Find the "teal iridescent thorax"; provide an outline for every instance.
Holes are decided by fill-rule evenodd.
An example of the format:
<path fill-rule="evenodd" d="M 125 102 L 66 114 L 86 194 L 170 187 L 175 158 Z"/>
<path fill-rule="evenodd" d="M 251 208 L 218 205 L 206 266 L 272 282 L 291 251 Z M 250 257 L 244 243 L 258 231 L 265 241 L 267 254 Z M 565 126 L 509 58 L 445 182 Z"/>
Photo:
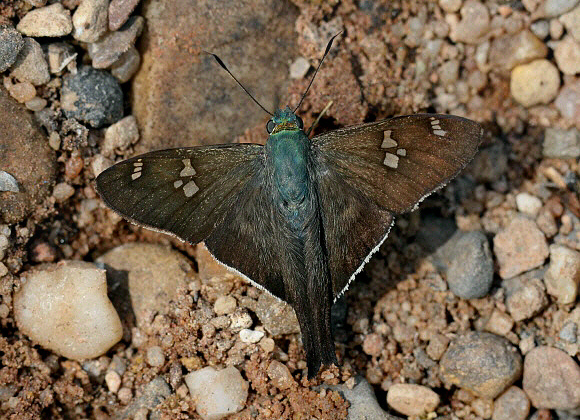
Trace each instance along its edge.
<path fill-rule="evenodd" d="M 303 123 L 300 117 L 298 117 L 288 106 L 284 109 L 278 109 L 270 120 L 268 128 L 270 135 L 273 135 L 282 131 L 288 131 L 303 130 Z M 272 128 L 270 131 L 270 127 Z"/>

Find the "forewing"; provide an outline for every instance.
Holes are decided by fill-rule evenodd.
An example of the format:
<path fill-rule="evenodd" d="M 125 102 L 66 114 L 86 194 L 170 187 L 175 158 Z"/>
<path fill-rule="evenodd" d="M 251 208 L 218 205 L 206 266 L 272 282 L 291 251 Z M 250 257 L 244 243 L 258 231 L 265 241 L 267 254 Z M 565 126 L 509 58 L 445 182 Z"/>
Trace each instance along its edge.
<path fill-rule="evenodd" d="M 382 208 L 399 214 L 411 210 L 425 197 L 451 180 L 473 158 L 482 139 L 483 130 L 480 125 L 470 120 L 454 116 L 431 114 L 417 114 L 336 130 L 313 138 L 313 148 L 319 152 L 320 160 L 329 170 L 338 173 L 349 186 L 375 201 Z"/>
<path fill-rule="evenodd" d="M 225 212 L 232 204 L 240 191 L 256 171 L 263 167 L 262 146 L 251 144 L 233 144 L 225 145 L 170 149 L 152 152 L 117 163 L 100 174 L 96 180 L 97 190 L 107 205 L 124 217 L 141 225 L 173 234 L 186 241 L 196 243 L 205 239 L 224 216 Z"/>

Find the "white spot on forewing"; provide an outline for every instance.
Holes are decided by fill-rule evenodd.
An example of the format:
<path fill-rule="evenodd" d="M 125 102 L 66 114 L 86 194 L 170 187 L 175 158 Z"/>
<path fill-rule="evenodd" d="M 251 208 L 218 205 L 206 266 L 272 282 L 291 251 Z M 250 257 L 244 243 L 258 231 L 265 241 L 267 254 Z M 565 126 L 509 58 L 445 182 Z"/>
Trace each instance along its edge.
<path fill-rule="evenodd" d="M 199 192 L 199 187 L 193 182 L 195 181 L 189 181 L 188 183 L 183 186 L 183 190 L 186 197 L 190 197 L 194 195 L 198 190 Z"/>
<path fill-rule="evenodd" d="M 440 130 L 442 129 L 440 125 L 434 125 L 431 127 L 435 130 Z"/>
<path fill-rule="evenodd" d="M 446 131 L 442 130 L 434 130 L 433 133 L 438 136 L 442 137 L 446 135 Z"/>
<path fill-rule="evenodd" d="M 183 159 L 182 161 L 184 165 L 184 167 L 180 173 L 180 176 L 183 177 L 192 176 L 196 174 L 196 170 L 192 167 L 190 159 Z"/>
<path fill-rule="evenodd" d="M 381 148 L 390 148 L 395 147 L 397 146 L 397 142 L 391 138 L 391 134 L 392 132 L 391 130 L 387 130 L 385 131 L 384 132 L 384 139 L 381 145 Z"/>
<path fill-rule="evenodd" d="M 386 153 L 385 158 L 383 164 L 388 167 L 396 169 L 398 166 L 399 157 L 395 155 L 390 153 Z"/>
<path fill-rule="evenodd" d="M 431 117 L 431 125 L 433 126 L 438 125 L 440 124 L 439 120 L 433 117 Z"/>
<path fill-rule="evenodd" d="M 131 175 L 132 180 L 135 180 L 139 178 L 142 174 L 141 172 L 136 172 Z"/>
<path fill-rule="evenodd" d="M 402 156 L 406 156 L 406 149 L 402 148 L 400 149 L 398 149 L 396 153 L 398 154 L 396 155 Z"/>
<path fill-rule="evenodd" d="M 135 167 L 139 167 L 143 166 L 143 163 L 139 161 L 137 162 L 135 162 L 134 165 Z"/>
<path fill-rule="evenodd" d="M 175 187 L 176 189 L 182 186 L 180 185 L 183 185 L 183 181 L 181 180 L 176 180 L 173 185 L 174 185 L 174 189 Z"/>

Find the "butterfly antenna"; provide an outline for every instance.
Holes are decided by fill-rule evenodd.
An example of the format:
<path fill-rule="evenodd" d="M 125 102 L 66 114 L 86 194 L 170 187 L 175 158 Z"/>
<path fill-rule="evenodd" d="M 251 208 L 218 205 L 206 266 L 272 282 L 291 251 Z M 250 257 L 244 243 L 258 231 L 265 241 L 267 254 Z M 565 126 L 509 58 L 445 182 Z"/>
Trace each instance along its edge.
<path fill-rule="evenodd" d="M 324 60 L 331 48 L 333 41 L 336 37 L 342 33 L 342 31 L 340 31 L 340 32 L 333 36 L 329 41 L 327 45 L 323 56 L 314 74 L 311 79 L 309 84 L 300 101 L 296 107 L 293 112 L 295 113 L 300 106 L 307 94 Z"/>
<path fill-rule="evenodd" d="M 222 60 L 215 54 L 210 52 L 204 51 L 206 53 L 213 56 L 219 65 L 231 76 L 246 93 L 260 108 L 273 117 L 273 113 L 269 111 L 257 101 L 254 97 L 242 84 L 232 73 L 226 66 Z"/>

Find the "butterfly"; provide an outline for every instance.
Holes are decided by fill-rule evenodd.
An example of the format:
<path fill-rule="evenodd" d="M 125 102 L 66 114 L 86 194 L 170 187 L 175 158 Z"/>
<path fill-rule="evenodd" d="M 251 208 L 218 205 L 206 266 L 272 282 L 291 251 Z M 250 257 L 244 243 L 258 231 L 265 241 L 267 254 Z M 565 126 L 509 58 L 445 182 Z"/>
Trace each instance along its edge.
<path fill-rule="evenodd" d="M 269 135 L 265 145 L 246 143 L 177 148 L 150 152 L 115 164 L 100 174 L 96 181 L 97 190 L 106 204 L 127 219 L 140 225 L 172 234 L 192 244 L 204 241 L 207 248 L 216 259 L 257 286 L 292 306 L 299 322 L 307 361 L 309 379 L 314 377 L 322 365 L 338 364 L 331 329 L 331 306 L 343 293 L 388 236 L 395 215 L 413 210 L 427 196 L 454 178 L 474 156 L 482 139 L 483 129 L 478 123 L 457 116 L 430 114 L 410 115 L 343 128 L 318 135 L 310 139 L 296 110 L 288 107 L 274 112 L 266 127 Z M 323 59 L 333 43 L 331 38 Z M 219 64 L 229 72 L 216 55 Z"/>

